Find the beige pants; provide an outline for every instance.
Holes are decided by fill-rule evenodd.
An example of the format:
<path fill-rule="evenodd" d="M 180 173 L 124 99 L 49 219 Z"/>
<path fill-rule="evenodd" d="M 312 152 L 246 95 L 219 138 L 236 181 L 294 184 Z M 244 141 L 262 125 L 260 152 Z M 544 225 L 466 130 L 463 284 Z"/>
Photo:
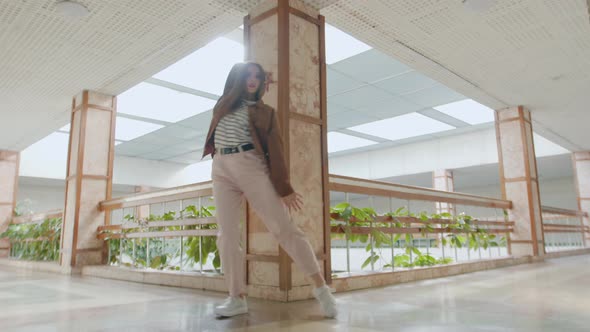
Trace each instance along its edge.
<path fill-rule="evenodd" d="M 241 234 L 239 225 L 242 196 L 244 196 L 259 217 L 300 269 L 307 275 L 311 275 L 321 272 L 310 244 L 304 234 L 291 220 L 288 210 L 275 190 L 270 180 L 268 167 L 264 159 L 254 149 L 244 152 L 224 155 L 216 154 L 213 159 L 212 171 L 213 191 L 216 208 L 216 213 L 219 230 L 217 241 L 224 275 L 231 296 L 238 296 L 246 293 L 245 274 L 245 255 L 240 245 Z"/>

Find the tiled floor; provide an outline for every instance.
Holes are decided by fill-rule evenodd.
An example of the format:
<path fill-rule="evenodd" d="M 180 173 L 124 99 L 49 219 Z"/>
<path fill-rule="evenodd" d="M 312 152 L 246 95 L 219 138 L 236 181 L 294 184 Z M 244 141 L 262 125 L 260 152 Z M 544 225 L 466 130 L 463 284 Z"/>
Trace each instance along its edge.
<path fill-rule="evenodd" d="M 325 320 L 318 315 L 316 302 L 308 301 L 285 304 L 249 299 L 251 314 L 230 319 L 216 319 L 212 312 L 214 304 L 223 299 L 224 294 L 92 278 L 71 277 L 0 267 L 0 331 L 260 331 L 434 331 L 581 331 L 590 331 L 590 255 L 552 260 L 544 263 L 514 267 L 376 289 L 337 294 L 341 312 L 337 319 Z"/>

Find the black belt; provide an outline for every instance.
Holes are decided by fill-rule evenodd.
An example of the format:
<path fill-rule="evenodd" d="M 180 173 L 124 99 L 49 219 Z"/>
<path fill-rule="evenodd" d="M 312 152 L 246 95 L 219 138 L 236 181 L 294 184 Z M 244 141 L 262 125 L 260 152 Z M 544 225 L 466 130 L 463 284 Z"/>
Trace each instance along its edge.
<path fill-rule="evenodd" d="M 251 150 L 255 148 L 253 144 L 249 143 L 250 144 L 246 144 L 235 147 L 220 148 L 216 149 L 216 153 L 218 153 L 222 155 L 236 153 L 243 152 Z"/>

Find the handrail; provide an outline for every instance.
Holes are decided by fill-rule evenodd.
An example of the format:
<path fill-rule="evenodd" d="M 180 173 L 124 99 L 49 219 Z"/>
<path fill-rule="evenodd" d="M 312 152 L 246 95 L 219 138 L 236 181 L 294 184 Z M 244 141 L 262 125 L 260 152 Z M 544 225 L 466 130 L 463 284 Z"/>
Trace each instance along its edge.
<path fill-rule="evenodd" d="M 11 223 L 14 224 L 18 224 L 37 223 L 42 222 L 47 219 L 54 218 L 58 218 L 63 217 L 63 210 L 51 210 L 49 211 L 23 216 L 13 217 Z"/>
<path fill-rule="evenodd" d="M 453 192 L 449 192 L 420 187 L 395 184 L 371 180 L 335 175 L 329 175 L 329 189 L 333 191 L 345 192 L 361 194 L 394 197 L 404 199 L 409 199 L 439 202 L 497 208 L 510 209 L 512 206 L 512 202 L 507 200 Z"/>
<path fill-rule="evenodd" d="M 329 178 L 329 190 L 362 194 L 386 196 L 406 199 L 410 199 L 487 207 L 508 209 L 512 208 L 512 202 L 507 200 L 461 193 L 449 192 L 420 187 L 402 185 L 331 174 Z M 99 210 L 104 211 L 157 203 L 180 200 L 202 196 L 209 196 L 213 195 L 212 186 L 212 181 L 198 183 L 172 188 L 128 195 L 103 201 L 99 205 Z"/>
<path fill-rule="evenodd" d="M 138 206 L 164 202 L 174 201 L 202 196 L 210 196 L 213 194 L 212 189 L 212 181 L 204 182 L 177 187 L 134 194 L 103 201 L 99 205 L 99 210 L 103 211 L 107 211 L 129 207 L 133 207 Z"/>
<path fill-rule="evenodd" d="M 377 216 L 370 222 L 380 223 L 392 223 L 399 222 L 403 224 L 439 224 L 443 225 L 454 224 L 453 220 L 446 219 L 442 219 L 430 218 L 426 221 L 416 217 L 408 216 Z M 493 221 L 473 219 L 470 222 L 475 225 L 501 226 L 505 226 L 507 225 L 512 226 L 516 225 L 514 221 Z M 331 213 L 330 216 L 333 220 L 340 221 L 347 221 L 341 218 L 340 218 L 338 213 Z M 361 222 L 364 220 L 360 220 L 352 215 L 349 219 L 349 221 L 354 222 Z"/>
<path fill-rule="evenodd" d="M 566 209 L 547 206 L 542 206 L 542 212 L 545 213 L 564 215 L 578 217 L 588 217 L 588 213 L 583 211 Z"/>

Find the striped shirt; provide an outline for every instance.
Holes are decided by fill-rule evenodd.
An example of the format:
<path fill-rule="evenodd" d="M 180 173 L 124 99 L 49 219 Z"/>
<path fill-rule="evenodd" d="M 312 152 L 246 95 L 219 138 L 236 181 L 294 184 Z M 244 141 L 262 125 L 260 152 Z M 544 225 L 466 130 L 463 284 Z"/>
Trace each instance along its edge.
<path fill-rule="evenodd" d="M 215 131 L 215 148 L 235 147 L 244 144 L 251 143 L 253 142 L 251 136 L 249 123 L 248 106 L 256 104 L 256 102 L 252 101 L 243 100 L 239 108 L 225 115 L 219 122 Z"/>

